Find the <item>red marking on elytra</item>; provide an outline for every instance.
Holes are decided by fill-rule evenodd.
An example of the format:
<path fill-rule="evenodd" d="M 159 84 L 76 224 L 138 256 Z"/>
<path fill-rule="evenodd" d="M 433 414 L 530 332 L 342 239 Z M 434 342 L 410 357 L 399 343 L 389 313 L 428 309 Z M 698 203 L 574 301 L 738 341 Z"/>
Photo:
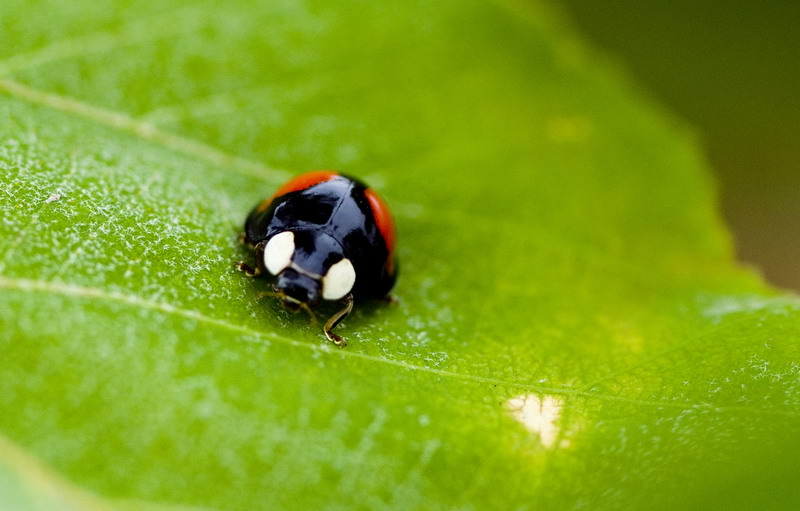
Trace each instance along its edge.
<path fill-rule="evenodd" d="M 276 192 L 259 206 L 258 213 L 266 210 L 274 199 L 291 192 L 303 190 L 315 185 L 332 179 L 340 175 L 333 171 L 320 170 L 318 171 L 313 171 L 302 174 L 291 179 L 278 188 Z"/>
<path fill-rule="evenodd" d="M 364 192 L 370 204 L 376 224 L 384 239 L 389 253 L 389 257 L 392 258 L 392 254 L 395 246 L 396 234 L 394 223 L 389 209 L 387 205 L 379 195 L 373 190 L 369 188 Z"/>

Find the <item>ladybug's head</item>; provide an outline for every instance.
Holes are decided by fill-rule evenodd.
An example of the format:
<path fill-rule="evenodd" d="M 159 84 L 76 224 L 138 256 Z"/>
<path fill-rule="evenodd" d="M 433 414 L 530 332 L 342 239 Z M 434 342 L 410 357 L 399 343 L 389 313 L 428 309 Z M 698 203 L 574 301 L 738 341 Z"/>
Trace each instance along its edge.
<path fill-rule="evenodd" d="M 315 307 L 320 303 L 321 299 L 320 280 L 299 272 L 291 267 L 287 267 L 278 274 L 273 288 L 280 298 L 284 306 L 291 311 L 297 311 L 304 303 L 310 307 Z"/>
<path fill-rule="evenodd" d="M 281 231 L 270 238 L 264 249 L 264 264 L 268 271 L 276 277 L 273 288 L 286 308 L 293 311 L 305 306 L 314 308 L 323 300 L 339 300 L 351 293 L 356 277 L 355 270 L 350 260 L 346 258 L 340 245 L 331 236 L 316 230 Z"/>

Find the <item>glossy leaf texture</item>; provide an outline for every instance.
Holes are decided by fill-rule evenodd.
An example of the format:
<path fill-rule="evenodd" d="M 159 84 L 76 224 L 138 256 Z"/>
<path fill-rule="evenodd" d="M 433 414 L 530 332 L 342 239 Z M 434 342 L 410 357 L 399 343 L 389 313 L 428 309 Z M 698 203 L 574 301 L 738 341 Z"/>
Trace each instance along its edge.
<path fill-rule="evenodd" d="M 661 109 L 603 56 L 586 48 L 556 12 L 542 5 L 471 0 L 430 2 L 294 1 L 199 3 L 152 1 L 77 2 L 5 0 L 0 7 L 0 427 L 0 496 L 27 509 L 53 509 L 39 499 L 60 491 L 64 509 L 796 509 L 800 452 L 800 302 L 771 290 L 734 262 L 732 246 L 717 214 L 713 184 L 691 132 Z M 322 167 L 360 176 L 383 195 L 396 214 L 400 268 L 396 305 L 360 302 L 341 330 L 351 345 L 341 350 L 326 344 L 319 327 L 258 295 L 270 283 L 247 279 L 233 269 L 233 261 L 251 256 L 235 240 L 247 212 L 291 175 Z"/>

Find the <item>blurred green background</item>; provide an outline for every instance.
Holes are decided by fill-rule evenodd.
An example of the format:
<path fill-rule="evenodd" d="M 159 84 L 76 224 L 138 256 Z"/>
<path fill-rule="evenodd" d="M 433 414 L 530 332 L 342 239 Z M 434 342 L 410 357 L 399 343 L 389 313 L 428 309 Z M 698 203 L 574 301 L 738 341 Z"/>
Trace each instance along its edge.
<path fill-rule="evenodd" d="M 668 2 L 632 0 L 613 0 L 602 2 L 560 0 L 587 38 L 608 51 L 666 106 L 696 127 L 701 145 L 719 178 L 723 212 L 736 240 L 737 250 L 742 260 L 760 269 L 770 283 L 800 291 L 800 141 L 800 2 L 782 1 L 705 1 L 675 0 Z"/>

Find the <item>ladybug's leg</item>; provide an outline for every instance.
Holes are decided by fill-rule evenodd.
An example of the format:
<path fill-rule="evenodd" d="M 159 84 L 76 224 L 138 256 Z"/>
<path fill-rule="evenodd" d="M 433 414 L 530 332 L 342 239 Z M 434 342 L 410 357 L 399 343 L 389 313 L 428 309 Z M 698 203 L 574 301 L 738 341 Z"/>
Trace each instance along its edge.
<path fill-rule="evenodd" d="M 264 261 L 264 251 L 266 244 L 265 240 L 254 246 L 256 262 L 256 268 L 254 269 L 243 261 L 239 261 L 234 265 L 237 269 L 244 272 L 249 277 L 255 277 L 261 274 L 265 270 Z"/>
<path fill-rule="evenodd" d="M 346 346 L 346 342 L 344 338 L 332 331 L 352 310 L 354 301 L 352 293 L 349 293 L 344 299 L 345 306 L 327 321 L 323 328 L 324 333 L 327 339 L 336 345 L 342 347 Z"/>
<path fill-rule="evenodd" d="M 378 301 L 391 305 L 395 305 L 399 304 L 399 300 L 396 296 L 389 294 L 377 299 L 379 300 Z"/>

